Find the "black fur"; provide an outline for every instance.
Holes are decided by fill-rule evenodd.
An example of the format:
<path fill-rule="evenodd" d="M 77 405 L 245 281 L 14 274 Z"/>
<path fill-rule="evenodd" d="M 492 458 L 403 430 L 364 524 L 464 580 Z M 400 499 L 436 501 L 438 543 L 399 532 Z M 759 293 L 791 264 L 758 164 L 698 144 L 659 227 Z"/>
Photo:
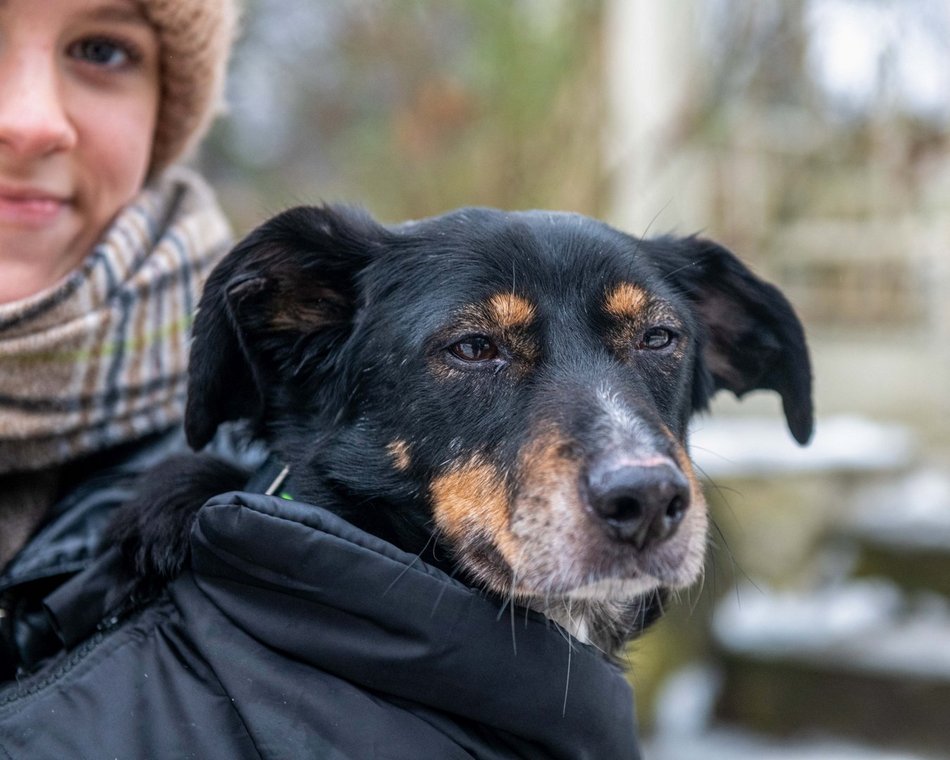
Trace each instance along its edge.
<path fill-rule="evenodd" d="M 111 538 L 117 540 L 124 555 L 130 560 L 131 568 L 137 575 L 146 576 L 173 577 L 179 573 L 187 557 L 187 541 L 192 519 L 196 511 L 195 493 L 211 495 L 226 491 L 241 489 L 247 481 L 249 473 L 216 457 L 204 454 L 184 455 L 170 457 L 143 476 L 137 486 L 135 499 L 118 512 L 111 525 Z M 174 526 L 186 526 L 188 530 L 179 530 Z"/>
<path fill-rule="evenodd" d="M 688 420 L 721 388 L 740 395 L 757 388 L 778 392 L 793 436 L 804 444 L 812 433 L 811 375 L 802 327 L 782 293 L 756 277 L 723 247 L 697 237 L 638 240 L 592 219 L 566 214 L 466 209 L 423 221 L 385 228 L 361 212 L 339 207 L 299 207 L 271 219 L 242 241 L 213 272 L 205 288 L 195 325 L 186 420 L 187 439 L 196 450 L 208 444 L 220 424 L 242 418 L 291 471 L 294 497 L 335 510 L 351 521 L 493 592 L 551 612 L 550 604 L 572 604 L 574 589 L 598 588 L 585 604 L 595 644 L 615 648 L 657 613 L 665 587 L 688 582 L 681 567 L 704 541 L 705 518 L 695 490 L 666 497 L 668 530 L 644 548 L 618 531 L 614 514 L 592 516 L 593 491 L 604 487 L 592 473 L 659 461 L 693 479 L 684 463 Z M 208 495 L 240 486 L 243 475 L 199 459 L 169 463 L 114 527 L 130 564 L 141 578 L 174 578 L 186 560 L 190 522 Z M 519 545 L 532 557 L 545 554 L 546 541 L 569 547 L 570 567 L 558 565 L 558 556 L 517 564 Z M 475 521 L 485 504 L 496 505 L 492 526 Z M 631 599 L 628 592 L 645 577 L 658 579 Z M 567 509 L 570 525 L 554 524 Z M 180 492 L 168 493 L 168 482 L 181 484 Z"/>

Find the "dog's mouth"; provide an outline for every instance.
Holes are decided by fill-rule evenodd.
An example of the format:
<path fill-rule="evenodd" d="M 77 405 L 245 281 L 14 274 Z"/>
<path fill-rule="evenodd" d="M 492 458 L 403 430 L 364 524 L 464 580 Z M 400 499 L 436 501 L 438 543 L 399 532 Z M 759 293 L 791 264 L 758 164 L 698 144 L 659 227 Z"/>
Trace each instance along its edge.
<path fill-rule="evenodd" d="M 536 440 L 523 452 L 513 478 L 504 478 L 502 469 L 481 455 L 455 465 L 434 480 L 431 490 L 435 519 L 441 535 L 452 548 L 457 562 L 476 582 L 496 594 L 531 604 L 531 600 L 574 599 L 626 601 L 661 588 L 682 588 L 696 581 L 702 569 L 707 527 L 706 503 L 685 453 L 679 450 L 675 457 L 615 457 L 592 466 L 582 464 L 557 437 Z"/>

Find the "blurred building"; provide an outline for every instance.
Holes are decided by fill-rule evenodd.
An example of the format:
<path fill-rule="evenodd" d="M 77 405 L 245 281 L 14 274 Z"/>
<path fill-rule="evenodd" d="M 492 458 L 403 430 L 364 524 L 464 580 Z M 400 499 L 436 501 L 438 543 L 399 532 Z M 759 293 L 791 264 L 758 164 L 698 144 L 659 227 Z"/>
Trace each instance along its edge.
<path fill-rule="evenodd" d="M 635 234 L 699 232 L 727 244 L 788 294 L 806 323 L 814 358 L 819 430 L 811 450 L 801 452 L 788 445 L 775 399 L 754 395 L 740 404 L 723 398 L 697 427 L 697 453 L 712 476 L 709 491 L 717 525 L 704 589 L 690 593 L 630 656 L 646 729 L 679 715 L 673 734 L 710 719 L 743 728 L 717 751 L 712 743 L 657 746 L 657 758 L 874 757 L 875 729 L 895 719 L 893 746 L 920 753 L 941 741 L 926 727 L 946 704 L 946 676 L 916 681 L 909 668 L 941 673 L 946 621 L 948 535 L 942 516 L 950 511 L 950 249 L 950 6 L 943 0 L 434 0 L 249 0 L 244 36 L 236 52 L 229 92 L 231 116 L 217 127 L 202 162 L 241 232 L 290 203 L 357 201 L 385 221 L 419 217 L 460 205 L 563 208 L 599 216 Z M 847 663 L 863 640 L 875 659 L 892 662 L 861 638 L 870 626 L 894 633 L 891 648 L 916 655 L 888 673 L 809 660 L 815 641 L 791 637 L 803 619 L 835 639 L 838 664 Z M 749 620 L 731 617 L 723 597 L 739 597 L 769 625 L 756 629 L 780 651 L 729 644 L 716 625 L 746 635 Z M 781 753 L 775 748 L 795 736 L 798 742 L 824 737 L 863 743 L 855 752 L 825 743 Z M 756 732 L 770 733 L 777 744 L 756 744 Z"/>
<path fill-rule="evenodd" d="M 613 181 L 609 215 L 633 231 L 702 231 L 729 244 L 788 292 L 807 325 L 831 343 L 818 346 L 820 406 L 827 410 L 854 408 L 905 418 L 924 408 L 922 424 L 932 425 L 938 408 L 946 419 L 950 360 L 950 181 L 950 11 L 945 3 L 826 0 L 751 3 L 738 0 L 672 3 L 615 0 L 606 4 L 606 69 L 611 117 L 606 135 L 607 169 Z"/>
<path fill-rule="evenodd" d="M 605 155 L 613 189 L 608 215 L 633 232 L 700 231 L 732 247 L 789 295 L 806 324 L 814 357 L 819 430 L 810 451 L 799 452 L 784 440 L 777 404 L 765 398 L 715 404 L 719 422 L 698 422 L 694 453 L 709 476 L 714 535 L 704 594 L 691 595 L 631 653 L 631 677 L 642 697 L 644 722 L 659 732 L 651 756 L 659 758 L 946 758 L 950 740 L 940 716 L 950 702 L 950 671 L 944 657 L 950 642 L 950 466 L 950 240 L 950 8 L 945 3 L 829 0 L 754 3 L 735 0 L 683 3 L 613 0 L 604 6 L 609 114 Z"/>

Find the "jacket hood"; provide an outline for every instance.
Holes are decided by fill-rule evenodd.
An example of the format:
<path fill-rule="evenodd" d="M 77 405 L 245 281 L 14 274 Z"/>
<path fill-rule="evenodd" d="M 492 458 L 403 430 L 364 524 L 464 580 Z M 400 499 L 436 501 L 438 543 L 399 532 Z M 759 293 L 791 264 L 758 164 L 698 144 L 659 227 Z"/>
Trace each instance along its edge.
<path fill-rule="evenodd" d="M 619 668 L 536 613 L 500 605 L 421 560 L 315 506 L 251 493 L 229 493 L 214 498 L 200 510 L 192 537 L 193 584 L 174 584 L 171 595 L 203 594 L 232 624 L 266 647 L 292 659 L 323 670 L 397 703 L 412 704 L 464 723 L 474 722 L 527 743 L 546 757 L 638 758 L 632 691 Z M 194 639 L 210 651 L 224 643 L 207 630 Z M 217 657 L 226 657 L 226 650 L 217 649 Z"/>

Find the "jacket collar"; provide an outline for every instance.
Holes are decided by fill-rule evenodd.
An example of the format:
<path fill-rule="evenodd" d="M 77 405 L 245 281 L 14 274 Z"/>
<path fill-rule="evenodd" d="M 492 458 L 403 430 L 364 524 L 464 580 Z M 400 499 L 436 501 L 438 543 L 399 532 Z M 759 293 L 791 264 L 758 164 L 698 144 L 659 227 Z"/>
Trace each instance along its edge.
<path fill-rule="evenodd" d="M 199 513 L 192 539 L 194 583 L 231 621 L 258 640 L 301 661 L 398 700 L 408 700 L 515 735 L 542 746 L 550 757 L 637 757 L 632 693 L 620 669 L 537 614 L 520 609 L 501 608 L 493 601 L 398 548 L 360 530 L 324 509 L 280 498 L 250 493 L 232 493 L 213 498 Z"/>

